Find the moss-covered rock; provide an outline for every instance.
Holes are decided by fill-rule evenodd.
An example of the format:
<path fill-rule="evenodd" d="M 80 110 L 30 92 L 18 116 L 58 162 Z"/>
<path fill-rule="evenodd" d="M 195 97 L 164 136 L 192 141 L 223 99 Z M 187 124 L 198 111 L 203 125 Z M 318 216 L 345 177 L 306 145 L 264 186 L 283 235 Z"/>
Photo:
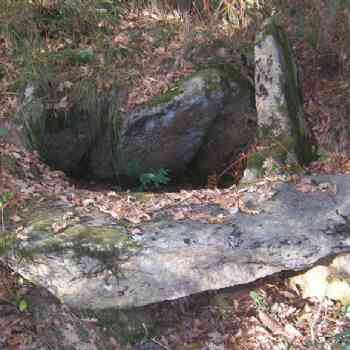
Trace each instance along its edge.
<path fill-rule="evenodd" d="M 36 214 L 32 213 L 26 214 L 30 219 L 26 220 L 28 239 L 25 244 L 27 252 L 33 255 L 47 255 L 54 254 L 63 257 L 67 254 L 79 263 L 86 258 L 93 259 L 97 264 L 93 266 L 100 271 L 108 271 L 116 272 L 119 259 L 123 260 L 127 259 L 129 255 L 134 254 L 140 247 L 128 234 L 126 230 L 123 226 L 115 226 L 87 225 L 80 223 L 81 219 L 71 212 L 62 213 L 61 211 L 54 208 L 48 208 L 45 210 L 37 210 Z"/>
<path fill-rule="evenodd" d="M 254 216 L 243 213 L 231 213 L 210 204 L 199 205 L 196 211 L 215 217 L 222 212 L 225 216 L 225 222 L 213 224 L 200 222 L 197 218 L 182 220 L 177 220 L 166 215 L 157 215 L 153 220 L 138 224 L 139 234 L 129 235 L 122 223 L 99 212 L 92 212 L 81 217 L 73 208 L 62 202 L 41 203 L 41 208 L 30 207 L 30 213 L 20 213 L 25 228 L 21 234 L 24 246 L 34 254 L 34 261 L 15 268 L 24 276 L 47 287 L 68 304 L 78 309 L 102 312 L 106 309 L 132 309 L 168 300 L 173 300 L 197 293 L 245 284 L 281 271 L 297 271 L 310 267 L 322 258 L 349 250 L 349 227 L 343 216 L 336 213 L 339 207 L 342 213 L 348 213 L 350 206 L 350 184 L 346 176 L 324 176 L 311 178 L 316 187 L 321 189 L 310 194 L 298 191 L 293 184 L 274 184 L 272 188 L 274 194 L 273 198 L 261 196 L 261 190 L 243 194 L 242 202 L 253 203 L 259 214 Z M 342 188 L 332 198 L 320 188 L 324 182 Z"/>
<path fill-rule="evenodd" d="M 157 106 L 165 104 L 169 102 L 174 98 L 177 96 L 178 96 L 184 92 L 179 85 L 181 85 L 179 83 L 167 91 L 152 99 L 148 104 L 149 107 L 157 107 Z"/>

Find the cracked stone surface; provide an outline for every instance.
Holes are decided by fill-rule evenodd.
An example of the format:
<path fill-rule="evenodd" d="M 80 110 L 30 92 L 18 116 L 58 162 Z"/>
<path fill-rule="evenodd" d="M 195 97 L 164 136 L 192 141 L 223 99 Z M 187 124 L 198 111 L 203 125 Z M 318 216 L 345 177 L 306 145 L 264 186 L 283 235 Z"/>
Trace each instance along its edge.
<path fill-rule="evenodd" d="M 250 215 L 242 213 L 229 214 L 225 224 L 211 224 L 188 220 L 177 221 L 161 213 L 152 221 L 138 225 L 144 234 L 140 236 L 130 236 L 122 225 L 102 216 L 85 218 L 62 233 L 56 235 L 43 225 L 35 225 L 35 219 L 27 229 L 27 247 L 37 251 L 36 263 L 27 263 L 18 270 L 21 274 L 46 287 L 69 305 L 82 309 L 129 308 L 174 299 L 209 290 L 213 290 L 245 284 L 282 271 L 298 271 L 312 267 L 322 258 L 350 252 L 350 225 L 343 218 L 350 214 L 350 176 L 319 176 L 313 178 L 316 183 L 328 182 L 337 187 L 337 194 L 319 191 L 307 193 L 297 191 L 294 185 L 285 183 L 276 185 L 276 193 L 272 198 L 260 201 L 256 193 L 246 193 L 247 200 L 261 210 L 259 215 Z M 51 220 L 71 209 L 61 205 L 48 212 Z M 211 211 L 212 215 L 217 215 L 225 210 L 212 205 L 203 205 L 203 210 Z"/>

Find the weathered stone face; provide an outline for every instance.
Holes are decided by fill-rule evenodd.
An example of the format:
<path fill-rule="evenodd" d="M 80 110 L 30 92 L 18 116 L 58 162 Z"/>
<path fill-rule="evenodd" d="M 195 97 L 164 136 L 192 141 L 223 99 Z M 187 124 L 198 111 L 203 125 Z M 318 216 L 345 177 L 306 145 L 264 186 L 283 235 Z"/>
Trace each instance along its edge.
<path fill-rule="evenodd" d="M 261 144 L 270 144 L 279 143 L 284 150 L 285 156 L 284 162 L 305 164 L 312 160 L 312 154 L 309 133 L 305 124 L 301 91 L 298 85 L 297 75 L 297 71 L 289 42 L 286 34 L 280 26 L 276 24 L 275 19 L 271 18 L 265 22 L 262 30 L 257 37 L 255 48 L 255 75 L 256 105 L 258 117 L 258 124 Z"/>
<path fill-rule="evenodd" d="M 262 33 L 261 35 L 267 35 L 259 40 L 255 47 L 255 73 L 256 95 L 256 103 L 258 115 L 258 123 L 260 128 L 265 128 L 270 130 L 272 136 L 279 136 L 284 134 L 291 135 L 292 131 L 291 122 L 288 113 L 288 108 L 285 94 L 286 74 L 282 49 L 273 34 Z"/>
<path fill-rule="evenodd" d="M 208 175 L 219 174 L 229 166 L 234 160 L 238 158 L 240 152 L 246 151 L 249 145 L 255 140 L 257 131 L 256 118 L 256 112 L 252 102 L 252 88 L 249 82 L 242 77 L 237 71 L 224 70 L 226 88 L 223 89 L 224 95 L 224 100 L 223 107 L 209 130 L 201 147 L 192 164 L 193 170 L 197 171 L 197 176 L 206 182 Z"/>
<path fill-rule="evenodd" d="M 210 127 L 214 121 L 223 105 L 223 94 L 221 86 L 221 78 L 218 72 L 212 71 L 197 74 L 180 85 L 174 92 L 169 95 L 170 100 L 166 101 L 166 95 L 159 99 L 159 106 L 157 100 L 153 102 L 154 105 L 130 116 L 128 125 L 121 131 L 121 139 L 120 150 L 125 169 L 130 163 L 135 163 L 136 177 L 153 169 L 166 168 L 175 174 L 183 171 L 197 153 Z M 125 170 L 121 168 L 125 175 Z"/>
<path fill-rule="evenodd" d="M 120 174 L 137 177 L 153 169 L 167 168 L 173 176 L 181 174 L 190 166 L 192 171 L 200 173 L 205 177 L 221 169 L 233 156 L 237 154 L 239 149 L 251 141 L 255 132 L 255 113 L 250 102 L 251 92 L 249 83 L 235 71 L 233 67 L 227 66 L 226 70 L 218 68 L 207 69 L 196 73 L 179 84 L 173 89 L 151 102 L 149 106 L 130 116 L 128 124 L 120 131 L 119 157 L 115 163 L 115 167 Z M 130 174 L 130 164 L 134 170 L 134 174 Z"/>
<path fill-rule="evenodd" d="M 337 211 L 345 217 L 350 215 L 350 182 L 348 176 L 324 176 L 313 178 L 318 183 L 329 182 L 338 189 L 337 194 L 319 191 L 308 193 L 299 192 L 290 184 L 280 184 L 275 187 L 276 195 L 270 199 L 261 200 L 257 192 L 247 193 L 245 200 L 249 201 L 262 211 L 257 215 L 231 214 L 213 205 L 209 206 L 203 205 L 201 210 L 212 211 L 213 215 L 225 212 L 228 216 L 225 224 L 210 224 L 192 220 L 174 220 L 165 216 L 137 226 L 144 233 L 140 236 L 129 236 L 123 227 L 115 224 L 112 219 L 98 214 L 71 222 L 67 228 L 56 235 L 52 230 L 52 222 L 61 222 L 63 214 L 72 209 L 54 205 L 55 210 L 46 209 L 46 216 L 35 211 L 28 227 L 25 231 L 27 248 L 36 253 L 36 262 L 19 268 L 23 275 L 48 288 L 68 304 L 81 309 L 128 308 L 179 298 L 201 292 L 245 284 L 281 271 L 299 271 L 311 267 L 321 259 L 334 254 L 350 252 L 350 226 Z"/>

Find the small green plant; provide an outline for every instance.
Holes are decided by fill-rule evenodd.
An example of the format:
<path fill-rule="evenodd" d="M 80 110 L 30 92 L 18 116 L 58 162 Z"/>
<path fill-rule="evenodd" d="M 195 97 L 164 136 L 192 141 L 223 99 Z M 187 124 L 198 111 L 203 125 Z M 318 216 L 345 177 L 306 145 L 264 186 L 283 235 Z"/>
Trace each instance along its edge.
<path fill-rule="evenodd" d="M 253 302 L 256 309 L 261 310 L 267 310 L 268 308 L 268 304 L 265 298 L 262 294 L 255 291 L 251 291 L 249 295 Z"/>
<path fill-rule="evenodd" d="M 350 330 L 346 330 L 336 335 L 335 338 L 336 343 L 342 345 L 344 350 L 348 349 L 348 348 L 350 345 Z"/>
<path fill-rule="evenodd" d="M 16 232 L 5 232 L 5 226 L 4 209 L 12 205 L 12 201 L 15 195 L 11 192 L 5 192 L 0 195 L 1 222 L 0 241 L 0 260 L 5 268 L 10 268 L 10 260 L 15 261 L 19 265 L 25 260 L 33 260 L 33 255 L 23 247 L 21 242 L 18 238 Z M 19 291 L 19 288 L 7 285 L 7 280 L 2 279 L 1 282 L 6 290 L 9 292 L 9 297 L 3 300 L 13 305 L 21 312 L 26 312 L 28 309 L 28 304 Z M 16 277 L 16 286 L 24 283 L 22 277 Z"/>
<path fill-rule="evenodd" d="M 20 288 L 24 283 L 24 281 L 22 277 L 18 276 L 16 276 L 14 286 L 11 282 L 11 285 L 9 284 L 7 279 L 6 278 L 1 280 L 1 283 L 5 291 L 6 290 L 8 294 L 5 298 L 2 298 L 1 302 L 5 302 L 14 306 L 22 313 L 26 312 L 28 309 L 28 302 L 23 296 L 20 290 Z M 5 261 L 5 264 L 4 266 L 7 270 L 8 266 Z M 0 241 L 1 243 L 1 238 Z M 0 256 L 1 258 L 1 253 Z"/>
<path fill-rule="evenodd" d="M 10 302 L 16 306 L 18 310 L 22 313 L 26 312 L 28 309 L 28 304 L 27 300 L 23 297 L 22 292 L 21 294 L 19 290 L 11 290 L 12 294 Z M 16 279 L 16 285 L 19 287 L 23 286 L 25 283 L 24 279 L 21 277 L 19 275 Z"/>
<path fill-rule="evenodd" d="M 19 265 L 23 259 L 29 259 L 30 255 L 21 247 L 21 243 L 18 239 L 16 233 L 9 233 L 5 232 L 5 227 L 4 210 L 7 206 L 11 204 L 11 200 L 14 196 L 12 192 L 4 192 L 0 197 L 1 221 L 0 244 L 0 259 L 7 269 L 10 265 L 10 256 L 16 259 Z M 10 296 L 8 300 L 6 298 L 5 301 L 17 307 L 20 312 L 25 312 L 28 308 L 28 304 L 26 300 L 22 297 L 18 291 L 11 286 L 7 286 L 6 281 L 2 280 L 1 282 L 9 293 Z M 21 283 L 20 279 L 18 279 L 17 283 Z"/>
<path fill-rule="evenodd" d="M 28 303 L 27 303 L 26 299 L 20 298 L 22 297 L 18 297 L 18 299 L 16 301 L 17 306 L 20 312 L 23 312 L 27 311 L 28 307 Z"/>
<path fill-rule="evenodd" d="M 153 187 L 159 188 L 160 186 L 165 185 L 170 182 L 169 171 L 166 169 L 161 168 L 157 171 L 155 171 L 151 169 L 149 173 L 145 173 L 141 175 L 139 179 L 141 183 L 141 188 L 144 190 Z"/>
<path fill-rule="evenodd" d="M 278 349 L 281 350 L 294 350 L 295 348 L 290 343 L 287 339 L 283 339 L 279 342 L 278 347 Z"/>
<path fill-rule="evenodd" d="M 28 311 L 28 302 L 23 296 L 21 292 L 19 287 L 23 285 L 24 281 L 22 277 L 16 275 L 15 285 L 9 284 L 6 278 L 1 280 L 1 283 L 4 289 L 8 292 L 8 296 L 2 300 L 16 307 L 22 313 Z M 10 250 L 13 250 L 16 244 L 16 240 L 13 235 L 6 235 L 4 238 L 0 236 L 0 258 L 4 264 L 3 266 L 7 269 L 9 269 L 9 254 Z"/>
<path fill-rule="evenodd" d="M 49 54 L 47 58 L 52 62 L 59 62 L 62 64 L 68 64 L 72 66 L 75 66 L 87 64 L 93 62 L 95 59 L 95 55 L 93 51 L 94 50 L 87 49 L 83 49 L 77 50 L 69 48 L 67 48 L 57 53 Z"/>

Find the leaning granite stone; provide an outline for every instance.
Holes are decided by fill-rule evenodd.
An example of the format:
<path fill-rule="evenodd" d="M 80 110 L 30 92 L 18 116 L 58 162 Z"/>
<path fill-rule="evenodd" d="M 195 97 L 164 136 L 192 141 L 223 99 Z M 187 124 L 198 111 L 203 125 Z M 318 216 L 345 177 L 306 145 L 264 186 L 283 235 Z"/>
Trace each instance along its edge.
<path fill-rule="evenodd" d="M 322 191 L 326 186 L 319 186 L 320 190 L 308 193 L 299 192 L 292 184 L 277 184 L 273 196 L 264 196 L 259 191 L 248 193 L 250 205 L 261 211 L 258 215 L 228 212 L 214 205 L 201 205 L 198 209 L 215 217 L 223 213 L 227 215 L 227 223 L 211 224 L 193 220 L 178 220 L 162 215 L 138 226 L 141 235 L 130 235 L 122 223 L 101 215 L 77 217 L 69 222 L 67 228 L 57 234 L 52 229 L 54 222 L 62 223 L 62 217 L 74 209 L 58 204 L 35 210 L 24 233 L 28 238 L 25 247 L 35 253 L 36 261 L 20 268 L 20 272 L 26 277 L 46 287 L 69 305 L 82 309 L 128 308 L 179 298 L 204 291 L 213 290 L 245 284 L 281 271 L 300 271 L 311 267 L 321 259 L 334 254 L 350 252 L 350 226 L 343 218 L 350 214 L 350 178 L 346 176 L 324 176 L 313 178 L 318 183 L 330 182 L 338 188 L 337 194 Z"/>
<path fill-rule="evenodd" d="M 248 81 L 231 65 L 222 66 L 218 65 L 216 67 L 203 69 L 180 81 L 166 92 L 127 117 L 127 123 L 121 127 L 118 142 L 115 146 L 113 154 L 113 170 L 117 179 L 127 178 L 137 180 L 142 174 L 156 171 L 162 168 L 169 170 L 172 177 L 183 174 L 189 168 L 194 173 L 205 178 L 213 173 L 222 171 L 243 148 L 254 140 L 256 129 L 256 114 L 251 105 L 251 88 Z M 101 154 L 105 154 L 109 147 L 102 147 L 108 138 L 102 137 L 90 156 L 89 172 L 94 178 L 105 179 L 113 172 L 105 172 L 104 167 L 101 163 Z"/>
<path fill-rule="evenodd" d="M 261 32 L 257 35 L 255 47 L 255 75 L 256 103 L 258 118 L 258 124 L 261 143 L 269 146 L 271 149 L 268 156 L 272 156 L 278 161 L 284 164 L 292 165 L 296 163 L 304 164 L 309 162 L 312 157 L 312 152 L 309 133 L 305 122 L 301 90 L 298 84 L 297 71 L 291 47 L 289 43 L 288 38 L 283 28 L 276 23 L 276 19 L 273 17 L 264 22 Z"/>

